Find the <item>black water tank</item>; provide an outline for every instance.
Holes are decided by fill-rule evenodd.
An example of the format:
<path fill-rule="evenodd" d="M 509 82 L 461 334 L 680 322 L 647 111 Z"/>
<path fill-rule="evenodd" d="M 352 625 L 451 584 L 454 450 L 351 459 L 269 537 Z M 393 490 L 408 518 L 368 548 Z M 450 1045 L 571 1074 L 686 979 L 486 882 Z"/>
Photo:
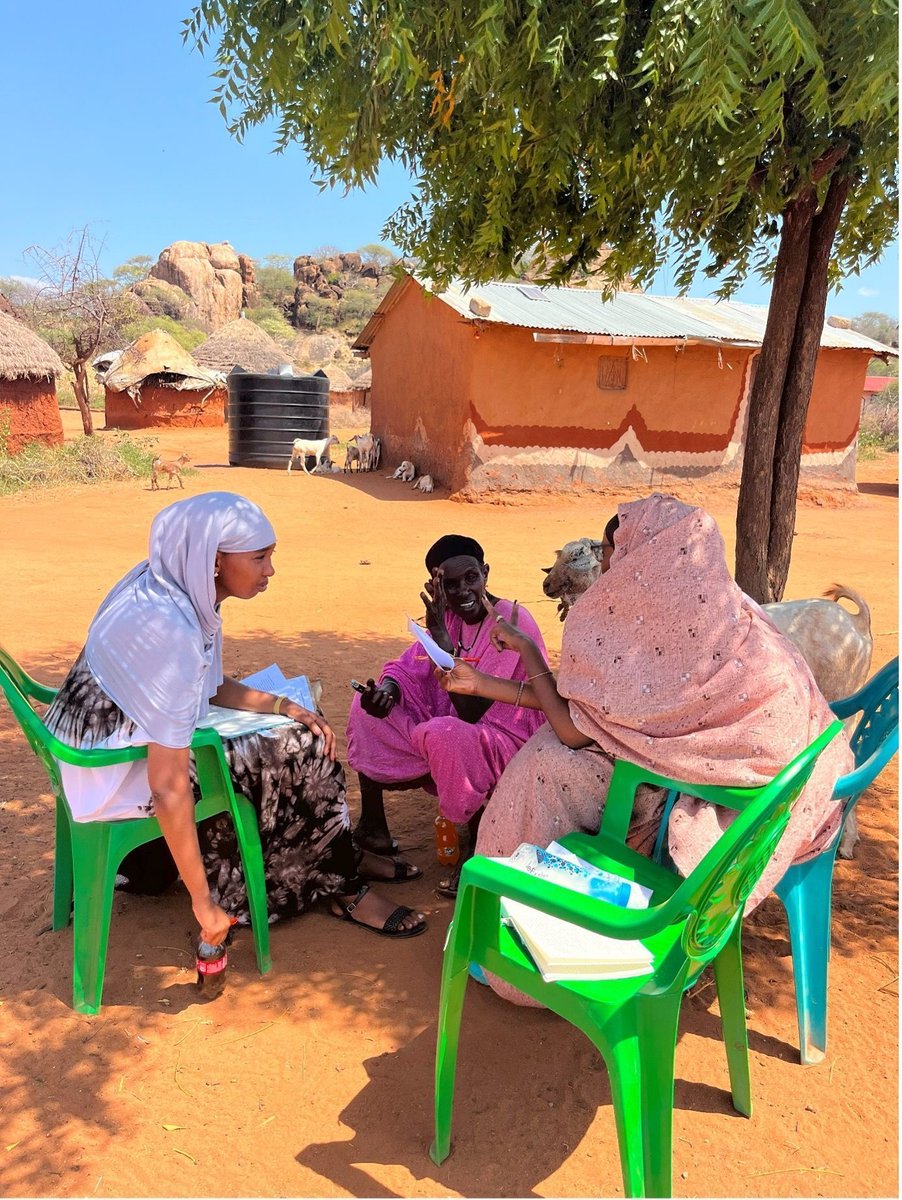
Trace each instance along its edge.
<path fill-rule="evenodd" d="M 329 436 L 329 379 L 321 370 L 313 374 L 277 373 L 255 374 L 236 368 L 228 375 L 229 464 L 239 466 L 286 469 L 295 437 L 315 440 Z"/>

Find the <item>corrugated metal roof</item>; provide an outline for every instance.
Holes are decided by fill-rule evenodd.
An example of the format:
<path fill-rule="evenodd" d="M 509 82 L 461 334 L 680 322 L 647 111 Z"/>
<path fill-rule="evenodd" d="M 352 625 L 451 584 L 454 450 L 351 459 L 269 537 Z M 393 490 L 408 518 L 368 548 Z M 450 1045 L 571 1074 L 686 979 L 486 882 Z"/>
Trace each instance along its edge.
<path fill-rule="evenodd" d="M 577 287 L 544 287 L 538 290 L 535 285 L 495 282 L 468 287 L 456 281 L 438 297 L 466 319 L 543 330 L 646 339 L 655 338 L 680 338 L 759 345 L 763 338 L 768 308 L 739 302 L 686 297 L 660 297 L 634 292 L 618 292 L 607 302 L 601 292 Z M 852 330 L 825 325 L 821 339 L 822 347 L 865 349 L 897 356 L 899 352 Z M 470 311 L 470 302 L 475 298 L 491 306 L 489 316 L 482 317 Z M 427 287 L 429 281 L 417 280 Z"/>

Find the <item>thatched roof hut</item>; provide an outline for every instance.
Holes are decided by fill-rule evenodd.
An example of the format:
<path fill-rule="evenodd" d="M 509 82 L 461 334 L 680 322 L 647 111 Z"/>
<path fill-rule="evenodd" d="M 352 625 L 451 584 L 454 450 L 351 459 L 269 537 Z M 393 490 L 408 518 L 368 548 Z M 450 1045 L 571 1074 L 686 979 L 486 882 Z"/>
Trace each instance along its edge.
<path fill-rule="evenodd" d="M 63 441 L 62 425 L 56 397 L 56 380 L 65 367 L 54 350 L 20 320 L 5 313 L 0 313 L 0 426 L 4 427 L 4 449 L 10 453 L 16 453 L 30 442 L 39 442 L 45 445 L 60 445 Z"/>
<path fill-rule="evenodd" d="M 105 411 L 107 428 L 193 427 L 199 425 L 223 425 L 225 420 L 225 381 L 221 373 L 200 365 L 166 332 L 156 329 L 140 337 L 123 351 L 106 372 L 97 372 L 106 389 Z"/>
<path fill-rule="evenodd" d="M 274 339 L 254 322 L 247 319 L 237 319 L 223 326 L 192 352 L 195 362 L 202 366 L 228 374 L 236 365 L 251 373 L 265 373 L 289 361 L 289 353 L 282 349 Z"/>
<path fill-rule="evenodd" d="M 29 379 L 55 379 L 64 371 L 64 365 L 51 346 L 31 330 L 21 321 L 10 315 L 0 312 L 0 379 L 10 380 Z"/>

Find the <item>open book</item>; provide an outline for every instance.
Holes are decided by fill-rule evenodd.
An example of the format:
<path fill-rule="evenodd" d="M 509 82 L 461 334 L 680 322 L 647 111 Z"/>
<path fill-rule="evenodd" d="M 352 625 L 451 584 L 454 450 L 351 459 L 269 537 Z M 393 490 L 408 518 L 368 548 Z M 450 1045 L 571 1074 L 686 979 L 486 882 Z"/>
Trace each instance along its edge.
<path fill-rule="evenodd" d="M 546 983 L 561 980 L 609 980 L 630 978 L 652 973 L 653 957 L 641 941 L 616 939 L 591 931 L 518 902 L 506 898 L 501 901 L 504 916 L 532 958 Z M 648 907 L 649 890 L 633 884 L 634 891 L 622 907 Z M 566 851 L 568 859 L 593 871 L 592 865 Z M 544 879 L 552 877 L 543 872 Z M 555 849 L 564 850 L 553 843 Z M 564 886 L 574 886 L 562 881 Z"/>

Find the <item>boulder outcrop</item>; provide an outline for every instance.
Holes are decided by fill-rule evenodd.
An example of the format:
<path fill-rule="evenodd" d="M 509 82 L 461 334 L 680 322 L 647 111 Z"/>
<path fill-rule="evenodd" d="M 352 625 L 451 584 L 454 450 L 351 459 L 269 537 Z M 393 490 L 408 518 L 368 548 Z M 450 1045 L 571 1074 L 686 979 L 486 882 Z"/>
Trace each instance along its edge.
<path fill-rule="evenodd" d="M 238 318 L 242 308 L 256 303 L 253 264 L 247 256 L 238 254 L 228 242 L 212 243 L 177 241 L 162 251 L 157 262 L 150 272 L 150 277 L 179 288 L 190 297 L 196 309 L 197 319 L 212 331 Z"/>

